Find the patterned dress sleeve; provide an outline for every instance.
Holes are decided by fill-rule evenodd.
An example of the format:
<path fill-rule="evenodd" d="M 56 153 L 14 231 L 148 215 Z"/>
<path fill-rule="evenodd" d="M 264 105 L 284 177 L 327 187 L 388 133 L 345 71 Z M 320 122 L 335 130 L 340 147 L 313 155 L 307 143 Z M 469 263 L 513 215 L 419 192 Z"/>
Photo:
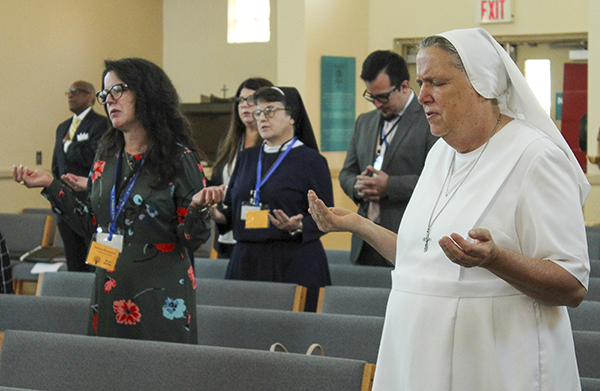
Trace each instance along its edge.
<path fill-rule="evenodd" d="M 54 179 L 49 187 L 45 188 L 41 193 L 51 204 L 52 210 L 69 224 L 73 230 L 83 237 L 91 238 L 95 232 L 97 224 L 95 216 L 91 212 L 87 202 L 83 203 L 73 194 L 71 188 L 58 180 Z M 89 185 L 88 187 L 88 198 L 89 196 Z"/>
<path fill-rule="evenodd" d="M 189 207 L 193 196 L 207 185 L 203 167 L 195 155 L 191 151 L 187 150 L 183 154 L 181 160 L 181 170 L 179 175 L 174 179 L 173 188 L 173 195 L 177 210 L 178 225 L 177 232 L 180 242 L 185 243 L 190 250 L 194 251 L 202 245 L 209 239 L 211 232 L 211 227 L 209 209 L 198 211 Z"/>

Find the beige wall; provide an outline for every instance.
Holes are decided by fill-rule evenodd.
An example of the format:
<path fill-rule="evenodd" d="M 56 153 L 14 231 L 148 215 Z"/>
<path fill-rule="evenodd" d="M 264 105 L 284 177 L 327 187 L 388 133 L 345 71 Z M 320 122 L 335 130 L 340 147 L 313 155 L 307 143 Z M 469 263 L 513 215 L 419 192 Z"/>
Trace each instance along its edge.
<path fill-rule="evenodd" d="M 0 130 L 0 176 L 6 177 L 13 164 L 22 164 L 35 168 L 35 151 L 42 151 L 43 161 L 41 168 L 50 169 L 55 130 L 58 124 L 71 116 L 64 93 L 74 80 L 83 79 L 93 82 L 96 88 L 100 89 L 104 58 L 114 59 L 130 56 L 144 57 L 159 64 L 162 64 L 162 0 L 129 0 L 125 2 L 114 0 L 2 0 L 0 16 L 0 50 L 2 57 L 0 64 L 0 116 L 2 123 Z M 6 179 L 0 179 L 0 193 L 2 197 L 0 212 L 15 212 L 24 207 L 42 207 L 50 205 L 39 195 L 38 190 L 27 190 Z"/>
<path fill-rule="evenodd" d="M 265 77 L 273 81 L 277 80 L 276 48 L 277 44 L 277 5 L 272 6 L 271 41 L 267 43 L 227 44 L 227 1 L 187 0 L 164 0 L 163 16 L 164 20 L 164 69 L 172 79 L 183 101 L 187 103 L 199 102 L 200 94 L 223 97 L 223 84 L 228 90 L 226 96 L 233 96 L 240 83 L 247 78 L 257 76 Z"/>
<path fill-rule="evenodd" d="M 512 0 L 514 21 L 510 23 L 489 24 L 482 26 L 476 20 L 476 0 L 437 1 L 433 0 L 405 1 L 369 0 L 369 50 L 393 47 L 393 38 L 404 37 L 422 37 L 454 29 L 462 28 L 485 27 L 492 35 L 509 34 L 534 34 L 588 31 L 588 4 L 598 0 Z"/>
<path fill-rule="evenodd" d="M 367 42 L 368 8 L 368 0 L 360 0 L 349 1 L 341 0 L 306 0 L 306 83 L 304 93 L 305 103 L 318 139 L 320 141 L 320 72 L 321 56 L 339 56 L 356 58 L 357 73 L 356 78 L 356 93 L 359 98 L 364 88 L 364 84 L 359 77 L 361 66 L 364 59 L 368 54 Z M 339 172 L 342 167 L 346 152 L 327 152 L 323 153 L 328 160 L 332 175 L 335 205 L 344 207 L 355 211 L 358 207 L 345 195 L 339 184 Z M 326 248 L 335 248 L 350 249 L 351 235 L 347 233 L 329 233 L 322 238 L 323 242 Z M 369 106 L 365 105 L 362 99 L 356 98 L 356 114 L 369 110 Z"/>

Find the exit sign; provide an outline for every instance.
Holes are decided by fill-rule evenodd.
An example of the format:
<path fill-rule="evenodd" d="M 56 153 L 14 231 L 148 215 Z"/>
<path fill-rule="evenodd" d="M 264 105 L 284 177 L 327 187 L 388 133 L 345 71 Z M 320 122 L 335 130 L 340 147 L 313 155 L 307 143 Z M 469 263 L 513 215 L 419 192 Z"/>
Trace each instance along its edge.
<path fill-rule="evenodd" d="M 512 0 L 475 0 L 478 23 L 483 23 L 487 24 L 492 23 L 499 23 L 512 22 L 511 4 Z"/>

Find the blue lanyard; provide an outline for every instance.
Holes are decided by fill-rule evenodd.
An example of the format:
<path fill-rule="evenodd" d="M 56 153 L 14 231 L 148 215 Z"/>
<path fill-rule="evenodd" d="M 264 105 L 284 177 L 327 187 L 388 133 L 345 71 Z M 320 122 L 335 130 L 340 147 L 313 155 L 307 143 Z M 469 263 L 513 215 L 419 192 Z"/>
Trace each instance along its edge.
<path fill-rule="evenodd" d="M 111 241 L 115 231 L 117 218 L 122 212 L 127 201 L 138 178 L 140 172 L 146 158 L 142 159 L 140 166 L 136 171 L 129 181 L 122 198 L 121 199 L 117 207 L 116 200 L 116 185 L 118 181 L 119 172 L 121 167 L 120 162 L 123 151 L 122 151 L 117 155 L 117 159 L 115 169 L 115 180 L 111 191 L 110 206 L 110 212 L 109 235 L 108 240 Z"/>
<path fill-rule="evenodd" d="M 384 131 L 384 126 L 382 126 L 381 131 L 381 137 L 379 145 L 381 146 L 381 143 L 384 142 L 387 150 L 388 147 L 389 149 L 389 140 L 388 142 L 387 138 L 389 135 L 399 123 L 401 116 L 399 116 L 392 126 L 391 126 L 386 134 Z"/>
<path fill-rule="evenodd" d="M 260 189 L 278 167 L 290 151 L 298 139 L 297 137 L 294 137 L 291 142 L 287 149 L 277 159 L 273 165 L 267 173 L 264 179 L 262 179 L 262 159 L 263 147 L 261 146 L 259 154 L 258 162 L 257 167 L 257 176 L 254 194 L 255 202 L 255 206 L 260 206 Z"/>

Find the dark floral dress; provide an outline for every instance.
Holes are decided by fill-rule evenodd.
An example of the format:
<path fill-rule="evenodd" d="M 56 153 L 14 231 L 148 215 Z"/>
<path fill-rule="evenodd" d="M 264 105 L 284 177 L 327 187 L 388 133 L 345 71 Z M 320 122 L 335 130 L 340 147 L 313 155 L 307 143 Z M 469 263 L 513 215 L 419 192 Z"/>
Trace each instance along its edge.
<path fill-rule="evenodd" d="M 134 171 L 141 170 L 140 174 L 122 213 L 118 216 L 115 233 L 123 235 L 123 247 L 113 271 L 97 268 L 94 289 L 92 296 L 88 333 L 93 335 L 186 343 L 197 343 L 196 313 L 196 281 L 187 250 L 195 250 L 209 238 L 211 226 L 208 213 L 188 209 L 192 197 L 205 186 L 204 170 L 195 155 L 182 147 L 181 158 L 181 168 L 172 183 L 161 189 L 153 189 L 148 185 L 153 181 L 148 170 L 140 166 L 143 156 L 123 154 L 117 188 L 117 203 Z M 67 186 L 56 180 L 42 193 L 51 201 L 54 210 L 68 221 L 75 230 L 88 237 L 100 230 L 107 233 L 110 216 L 110 196 L 115 180 L 115 166 L 118 158 L 116 153 L 112 159 L 96 160 L 91 171 L 86 205 L 79 203 Z"/>

